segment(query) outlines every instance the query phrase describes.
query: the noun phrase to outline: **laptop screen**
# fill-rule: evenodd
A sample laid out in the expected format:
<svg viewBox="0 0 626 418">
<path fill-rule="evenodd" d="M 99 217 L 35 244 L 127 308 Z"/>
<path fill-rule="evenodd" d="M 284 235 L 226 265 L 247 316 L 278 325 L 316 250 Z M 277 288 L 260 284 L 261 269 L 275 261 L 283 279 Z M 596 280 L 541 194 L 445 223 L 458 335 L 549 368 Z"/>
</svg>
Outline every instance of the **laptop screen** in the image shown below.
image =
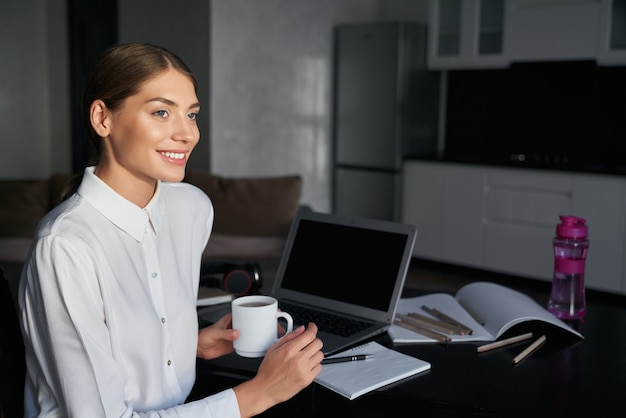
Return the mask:
<svg viewBox="0 0 626 418">
<path fill-rule="evenodd" d="M 379 225 L 379 229 L 307 219 L 300 219 L 287 255 L 286 265 L 283 272 L 281 289 L 288 290 L 381 311 L 387 311 L 396 293 L 398 276 L 407 272 L 400 270 L 405 267 L 408 247 L 410 253 L 414 237 L 408 232 L 380 230 L 380 225 L 376 221 L 361 220 L 365 222 Z"/>
</svg>

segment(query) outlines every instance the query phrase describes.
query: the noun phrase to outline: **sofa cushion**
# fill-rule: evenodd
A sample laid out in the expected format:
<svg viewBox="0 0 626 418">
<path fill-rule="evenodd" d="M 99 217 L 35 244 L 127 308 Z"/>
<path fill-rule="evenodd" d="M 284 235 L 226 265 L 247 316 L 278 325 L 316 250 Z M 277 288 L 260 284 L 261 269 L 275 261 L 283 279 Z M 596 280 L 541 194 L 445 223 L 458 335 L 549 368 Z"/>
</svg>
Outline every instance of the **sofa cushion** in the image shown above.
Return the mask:
<svg viewBox="0 0 626 418">
<path fill-rule="evenodd" d="M 50 199 L 51 209 L 61 203 L 62 199 L 70 185 L 71 180 L 75 177 L 69 175 L 60 173 L 56 173 L 51 176 L 50 181 Z"/>
<path fill-rule="evenodd" d="M 291 222 L 295 215 L 300 204 L 302 181 L 301 177 L 297 175 L 245 178 L 247 177 L 227 178 L 210 174 L 188 171 L 184 180 L 202 189 L 210 198 L 215 210 L 215 220 L 213 230 L 214 234 L 253 236 L 276 236 L 285 237 L 288 233 Z"/>
<path fill-rule="evenodd" d="M 284 245 L 286 240 L 282 237 L 264 236 L 248 236 L 212 234 L 206 247 L 203 252 L 203 259 L 220 260 L 231 259 L 250 260 L 270 258 L 279 258 L 283 251 Z"/>
<path fill-rule="evenodd" d="M 0 182 L 0 237 L 18 237 L 33 238 L 37 225 L 41 219 L 49 211 L 49 185 L 47 180 L 4 180 Z"/>
</svg>

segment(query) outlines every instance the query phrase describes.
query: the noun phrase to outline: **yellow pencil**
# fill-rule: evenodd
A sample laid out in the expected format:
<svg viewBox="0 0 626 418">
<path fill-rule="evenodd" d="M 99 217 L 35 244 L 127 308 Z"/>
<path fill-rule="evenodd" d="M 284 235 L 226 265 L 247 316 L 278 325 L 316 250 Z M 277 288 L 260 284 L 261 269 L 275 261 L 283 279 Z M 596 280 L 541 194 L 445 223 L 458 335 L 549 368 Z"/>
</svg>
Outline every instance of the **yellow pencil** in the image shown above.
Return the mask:
<svg viewBox="0 0 626 418">
<path fill-rule="evenodd" d="M 477 347 L 477 352 L 479 353 L 495 349 L 513 344 L 522 341 L 532 338 L 533 334 L 530 332 L 525 334 L 524 334 L 487 344 Z"/>
<path fill-rule="evenodd" d="M 518 364 L 519 363 L 523 360 L 528 357 L 542 345 L 546 340 L 546 337 L 547 336 L 543 335 L 539 338 L 524 350 L 517 356 L 512 361 L 514 365 Z"/>
</svg>

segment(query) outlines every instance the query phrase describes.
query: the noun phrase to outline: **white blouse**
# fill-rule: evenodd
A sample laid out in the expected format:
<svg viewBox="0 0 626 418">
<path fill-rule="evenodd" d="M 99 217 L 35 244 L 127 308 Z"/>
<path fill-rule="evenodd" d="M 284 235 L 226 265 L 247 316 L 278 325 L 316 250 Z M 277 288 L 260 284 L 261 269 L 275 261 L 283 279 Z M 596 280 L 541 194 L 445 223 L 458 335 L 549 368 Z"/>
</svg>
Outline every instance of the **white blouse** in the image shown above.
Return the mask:
<svg viewBox="0 0 626 418">
<path fill-rule="evenodd" d="M 211 232 L 214 214 L 210 200 L 203 192 L 190 184 L 159 182 L 156 193 L 144 210 L 124 199 L 93 174 L 92 167 L 87 169 L 77 193 L 50 212 L 41 222 L 21 278 L 19 297 L 22 325 L 26 348 L 27 375 L 25 389 L 25 417 L 240 417 L 235 393 L 230 389 L 198 401 L 184 403 L 194 384 L 198 326 L 196 308 L 196 301 L 202 252 Z"/>
</svg>

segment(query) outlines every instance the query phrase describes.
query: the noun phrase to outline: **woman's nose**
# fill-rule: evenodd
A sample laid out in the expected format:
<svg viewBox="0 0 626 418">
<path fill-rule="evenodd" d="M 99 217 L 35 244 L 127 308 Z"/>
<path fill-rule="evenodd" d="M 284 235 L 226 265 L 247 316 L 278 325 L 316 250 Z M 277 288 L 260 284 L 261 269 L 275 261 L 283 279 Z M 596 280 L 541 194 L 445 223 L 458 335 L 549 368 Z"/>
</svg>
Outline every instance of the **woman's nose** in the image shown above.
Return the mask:
<svg viewBox="0 0 626 418">
<path fill-rule="evenodd" d="M 177 119 L 176 123 L 175 121 L 174 131 L 172 136 L 174 140 L 186 142 L 197 142 L 199 138 L 199 133 L 198 128 L 195 122 L 185 117 L 183 119 L 182 117 Z"/>
</svg>

